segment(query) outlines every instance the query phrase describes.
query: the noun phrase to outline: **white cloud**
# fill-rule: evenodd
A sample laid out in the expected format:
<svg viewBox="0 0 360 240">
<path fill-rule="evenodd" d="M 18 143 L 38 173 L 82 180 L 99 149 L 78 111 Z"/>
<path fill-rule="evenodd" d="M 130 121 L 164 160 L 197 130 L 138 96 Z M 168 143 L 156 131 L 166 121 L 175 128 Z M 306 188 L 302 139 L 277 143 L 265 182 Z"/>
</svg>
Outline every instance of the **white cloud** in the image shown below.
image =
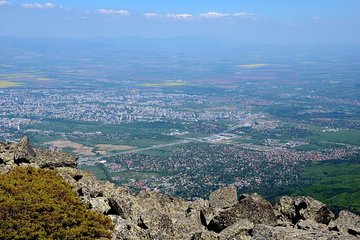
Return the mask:
<svg viewBox="0 0 360 240">
<path fill-rule="evenodd" d="M 69 10 L 67 11 L 73 10 L 71 7 L 61 6 L 57 7 L 63 10 Z"/>
<path fill-rule="evenodd" d="M 213 12 L 209 12 L 205 13 L 201 13 L 199 16 L 199 17 L 204 18 L 221 18 L 230 16 L 231 15 L 227 13 Z"/>
<path fill-rule="evenodd" d="M 236 12 L 238 13 L 234 13 L 233 16 L 236 17 L 246 18 L 254 20 L 258 19 L 257 18 L 255 14 L 246 12 Z"/>
<path fill-rule="evenodd" d="M 52 3 L 43 3 L 45 4 L 37 3 L 25 3 L 20 5 L 24 8 L 31 9 L 51 9 L 56 8 L 56 5 Z"/>
<path fill-rule="evenodd" d="M 155 17 L 159 15 L 159 14 L 151 12 L 144 13 L 144 16 L 147 17 Z"/>
<path fill-rule="evenodd" d="M 0 7 L 6 6 L 10 6 L 12 4 L 9 2 L 4 0 L 0 0 Z"/>
<path fill-rule="evenodd" d="M 115 15 L 126 16 L 130 15 L 130 12 L 127 10 L 122 10 L 106 9 L 99 9 L 95 11 L 97 12 L 97 13 L 105 15 Z"/>
<path fill-rule="evenodd" d="M 181 14 L 170 13 L 170 14 L 165 15 L 169 18 L 173 18 L 179 20 L 191 20 L 193 17 L 193 15 L 185 13 Z"/>
<path fill-rule="evenodd" d="M 315 20 L 320 20 L 320 16 L 312 16 L 312 19 Z"/>
</svg>

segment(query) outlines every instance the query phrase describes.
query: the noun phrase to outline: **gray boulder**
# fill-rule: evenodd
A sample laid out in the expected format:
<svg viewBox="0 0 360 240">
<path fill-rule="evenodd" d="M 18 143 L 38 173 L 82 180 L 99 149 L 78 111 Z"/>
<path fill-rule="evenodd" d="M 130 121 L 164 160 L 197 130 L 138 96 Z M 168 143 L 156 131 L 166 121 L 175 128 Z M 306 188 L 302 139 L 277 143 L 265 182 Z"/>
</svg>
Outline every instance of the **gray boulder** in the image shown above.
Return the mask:
<svg viewBox="0 0 360 240">
<path fill-rule="evenodd" d="M 215 191 L 210 194 L 209 199 L 209 206 L 213 208 L 219 208 L 224 209 L 235 205 L 238 201 L 236 188 L 232 186 L 222 188 Z"/>
<path fill-rule="evenodd" d="M 196 232 L 191 238 L 191 240 L 218 240 L 219 238 L 216 233 L 212 232 L 204 231 L 200 232 Z"/>
<path fill-rule="evenodd" d="M 219 209 L 211 208 L 205 208 L 200 211 L 200 218 L 201 222 L 204 226 L 208 227 L 208 226 L 215 216 L 217 216 L 221 211 Z"/>
<path fill-rule="evenodd" d="M 296 197 L 288 196 L 283 196 L 279 201 L 274 208 L 281 214 L 282 220 L 286 220 L 291 222 L 295 224 L 300 220 L 313 220 L 318 223 L 327 224 L 335 217 L 334 213 L 323 203 L 312 198 L 313 197 L 303 196 Z"/>
<path fill-rule="evenodd" d="M 30 143 L 29 139 L 26 135 L 25 137 L 23 137 L 17 145 L 16 148 L 14 155 L 14 161 L 16 164 L 25 163 L 30 163 L 30 162 L 36 155 L 36 154 Z"/>
<path fill-rule="evenodd" d="M 332 233 L 328 231 L 307 231 L 299 229 L 284 227 L 274 227 L 262 224 L 255 225 L 252 239 L 255 240 L 295 240 L 293 239 L 300 240 L 325 240 L 346 239 L 344 238 L 339 238 L 338 233 Z"/>
<path fill-rule="evenodd" d="M 246 219 L 240 219 L 239 221 L 225 229 L 219 234 L 220 238 L 220 240 L 225 240 L 229 239 L 234 240 L 249 240 L 251 239 L 251 235 L 253 231 L 254 225 L 253 223 Z"/>
<path fill-rule="evenodd" d="M 234 206 L 223 211 L 216 215 L 210 222 L 207 229 L 214 231 L 218 233 L 235 223 L 243 219 L 247 219 L 255 224 L 266 224 L 271 226 L 276 224 L 276 218 L 271 203 L 266 200 L 256 193 L 251 195 L 242 195 L 240 198 L 239 203 Z"/>
<path fill-rule="evenodd" d="M 134 203 L 128 197 L 127 199 L 123 198 L 116 197 L 114 198 L 108 198 L 110 207 L 111 208 L 110 213 L 113 214 L 120 216 L 124 219 L 127 219 L 131 217 L 132 215 L 132 210 L 131 210 Z"/>
<path fill-rule="evenodd" d="M 156 239 L 174 239 L 172 238 L 176 236 L 176 233 L 172 222 L 168 215 L 164 214 L 159 211 L 155 209 L 152 209 L 142 213 L 138 220 L 138 226 L 143 229 L 147 231 L 150 236 Z"/>
<path fill-rule="evenodd" d="M 324 231 L 328 229 L 327 225 L 320 223 L 318 223 L 311 219 L 306 219 L 308 220 L 299 220 L 297 224 L 295 226 L 296 228 L 304 230 L 315 230 Z"/>
<path fill-rule="evenodd" d="M 109 215 L 110 219 L 113 221 L 114 227 L 112 240 L 130 240 L 141 239 L 145 239 L 144 235 L 146 234 L 139 228 L 135 226 L 135 227 L 130 224 L 124 219 L 116 215 Z"/>
<path fill-rule="evenodd" d="M 95 198 L 91 198 L 90 201 L 90 207 L 95 211 L 105 214 L 111 209 L 109 205 L 108 199 L 104 197 L 99 197 Z"/>
<path fill-rule="evenodd" d="M 46 150 L 35 148 L 34 150 L 36 154 L 36 156 L 33 160 L 33 162 L 43 168 L 52 168 L 67 167 L 71 167 L 75 168 L 77 166 L 77 162 L 76 162 L 78 158 L 70 154 L 65 153 L 63 152 L 50 150 Z"/>
<path fill-rule="evenodd" d="M 35 158 L 36 154 L 30 143 L 28 137 L 23 137 L 20 141 L 19 143 L 0 143 L 0 164 L 11 165 L 17 165 L 25 163 L 31 163 L 34 158 Z"/>
<path fill-rule="evenodd" d="M 0 145 L 0 164 L 10 165 L 14 165 L 15 153 L 15 145 L 12 145 L 3 143 L 1 144 Z"/>
<path fill-rule="evenodd" d="M 341 211 L 340 210 L 339 216 L 336 220 L 329 223 L 329 229 L 331 230 L 338 231 L 342 234 L 349 234 L 357 237 L 360 238 L 360 216 L 345 210 Z"/>
<path fill-rule="evenodd" d="M 77 165 L 77 157 L 63 152 L 57 151 L 52 151 L 35 148 L 32 147 L 30 143 L 29 138 L 25 136 L 21 139 L 19 143 L 0 143 L 0 164 L 5 165 L 14 165 L 14 166 L 27 164 L 31 164 L 32 166 L 44 168 L 49 168 L 70 167 L 75 168 Z"/>
</svg>

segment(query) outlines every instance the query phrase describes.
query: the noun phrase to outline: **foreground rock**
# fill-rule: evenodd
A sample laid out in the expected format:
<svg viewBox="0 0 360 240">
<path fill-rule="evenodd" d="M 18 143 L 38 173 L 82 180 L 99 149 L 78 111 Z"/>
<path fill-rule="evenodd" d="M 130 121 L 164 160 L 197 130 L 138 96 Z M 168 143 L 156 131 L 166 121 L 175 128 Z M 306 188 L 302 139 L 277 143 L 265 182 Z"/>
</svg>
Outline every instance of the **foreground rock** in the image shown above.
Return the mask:
<svg viewBox="0 0 360 240">
<path fill-rule="evenodd" d="M 242 240 L 251 239 L 251 235 L 253 235 L 253 231 L 254 225 L 252 222 L 247 219 L 240 219 L 240 220 L 223 230 L 219 235 L 221 240 L 230 239 L 240 239 Z"/>
<path fill-rule="evenodd" d="M 2 163 L 5 165 L 18 165 L 22 163 L 29 163 L 33 160 L 36 155 L 35 151 L 34 150 L 30 144 L 28 137 L 23 137 L 20 142 L 16 144 L 14 143 L 0 143 L 0 163 Z"/>
<path fill-rule="evenodd" d="M 69 154 L 62 152 L 56 151 L 44 150 L 37 148 L 33 148 L 30 143 L 28 137 L 23 137 L 19 143 L 0 143 L 0 164 L 3 164 L 2 168 L 9 168 L 25 164 L 32 164 L 39 167 L 46 168 L 69 167 L 76 167 L 77 158 Z"/>
<path fill-rule="evenodd" d="M 227 187 L 220 189 L 217 190 L 211 193 L 209 197 L 209 206 L 213 208 L 221 208 L 223 209 L 228 208 L 235 205 L 238 202 L 237 191 L 235 187 L 231 186 L 232 187 Z"/>
<path fill-rule="evenodd" d="M 360 238 L 360 216 L 344 210 L 339 213 L 339 217 L 334 221 L 332 221 L 329 225 L 330 230 L 338 231 L 342 234 L 350 234 L 359 238 Z"/>
<path fill-rule="evenodd" d="M 257 240 L 295 240 L 293 239 L 300 240 L 353 240 L 358 239 L 350 235 L 340 235 L 339 233 L 330 231 L 315 231 L 311 230 L 307 231 L 294 228 L 282 227 L 273 227 L 266 225 L 261 224 L 255 226 L 253 234 L 252 239 Z"/>
<path fill-rule="evenodd" d="M 341 211 L 338 218 L 334 220 L 334 215 L 326 205 L 310 197 L 282 197 L 274 207 L 266 200 L 257 194 L 237 196 L 236 188 L 228 187 L 215 191 L 210 194 L 209 200 L 199 199 L 192 202 L 155 192 L 142 191 L 136 194 L 132 193 L 128 188 L 117 186 L 109 182 L 100 181 L 88 172 L 84 172 L 76 169 L 76 158 L 68 154 L 55 151 L 49 151 L 33 148 L 27 138 L 23 138 L 19 143 L 0 143 L 0 173 L 5 174 L 11 168 L 21 165 L 28 165 L 45 168 L 53 168 L 65 181 L 69 183 L 82 201 L 95 211 L 108 215 L 115 225 L 113 239 L 125 240 L 150 239 L 178 240 L 182 239 L 205 240 L 247 240 L 251 239 L 262 240 L 283 240 L 287 239 L 312 240 L 318 239 L 335 240 L 348 240 L 360 238 L 360 216 L 347 211 Z"/>
<path fill-rule="evenodd" d="M 14 163 L 29 162 L 33 159 L 35 158 L 36 154 L 29 141 L 28 137 L 23 137 L 20 142 L 16 145 L 14 155 Z"/>
<path fill-rule="evenodd" d="M 219 233 L 226 228 L 238 222 L 243 219 L 247 219 L 256 224 L 265 224 L 273 226 L 276 224 L 276 218 L 271 204 L 259 195 L 257 194 L 253 194 L 251 195 L 242 195 L 238 203 L 232 207 L 220 212 L 211 220 L 208 226 L 208 229 Z"/>
<path fill-rule="evenodd" d="M 324 204 L 310 197 L 303 196 L 297 197 L 283 196 L 276 205 L 275 208 L 280 214 L 278 218 L 283 221 L 289 221 L 295 224 L 299 222 L 299 220 L 312 220 L 318 223 L 324 224 L 328 224 L 335 216 L 328 207 Z"/>
</svg>

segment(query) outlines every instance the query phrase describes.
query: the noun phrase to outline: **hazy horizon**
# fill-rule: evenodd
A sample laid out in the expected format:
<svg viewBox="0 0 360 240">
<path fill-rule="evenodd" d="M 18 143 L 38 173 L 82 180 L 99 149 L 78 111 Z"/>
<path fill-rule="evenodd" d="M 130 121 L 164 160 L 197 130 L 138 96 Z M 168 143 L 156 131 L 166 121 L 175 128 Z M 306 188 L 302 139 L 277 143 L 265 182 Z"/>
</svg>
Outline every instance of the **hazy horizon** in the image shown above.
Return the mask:
<svg viewBox="0 0 360 240">
<path fill-rule="evenodd" d="M 201 0 L 195 1 L 128 1 L 75 1 L 58 0 L 49 2 L 45 1 L 0 0 L 0 36 L 48 38 L 68 38 L 72 39 L 81 38 L 104 38 L 108 39 L 133 37 L 138 38 L 160 39 L 185 38 L 200 38 L 204 42 L 218 41 L 224 43 L 254 44 L 313 45 L 359 45 L 360 39 L 360 32 L 355 30 L 360 28 L 360 17 L 357 11 L 360 7 L 360 2 L 354 0 L 338 1 L 328 1 L 322 0 L 314 2 L 309 0 L 298 2 L 281 0 L 273 2 L 261 0 L 248 1 L 244 0 L 235 2 L 231 0 L 206 2 Z"/>
</svg>

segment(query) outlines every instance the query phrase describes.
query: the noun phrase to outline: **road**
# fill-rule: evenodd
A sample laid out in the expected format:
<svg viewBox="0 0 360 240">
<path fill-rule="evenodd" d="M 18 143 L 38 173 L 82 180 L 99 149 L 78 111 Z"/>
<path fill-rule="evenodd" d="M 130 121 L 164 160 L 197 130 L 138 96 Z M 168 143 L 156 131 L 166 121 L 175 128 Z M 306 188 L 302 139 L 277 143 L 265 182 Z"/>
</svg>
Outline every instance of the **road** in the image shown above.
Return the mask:
<svg viewBox="0 0 360 240">
<path fill-rule="evenodd" d="M 215 138 L 219 135 L 228 133 L 238 128 L 243 126 L 246 123 L 254 121 L 260 114 L 253 114 L 251 115 L 246 117 L 238 123 L 222 132 L 217 134 L 213 134 L 207 137 L 195 138 L 187 138 L 176 141 L 171 143 L 154 145 L 149 147 L 134 149 L 126 151 L 119 152 L 106 154 L 107 155 L 103 155 L 96 157 L 80 157 L 78 161 L 78 164 L 91 162 L 98 162 L 106 158 L 114 157 L 126 154 L 138 153 L 141 152 L 154 149 L 170 147 L 189 143 L 200 142 L 209 142 L 209 139 L 214 138 Z"/>
</svg>

